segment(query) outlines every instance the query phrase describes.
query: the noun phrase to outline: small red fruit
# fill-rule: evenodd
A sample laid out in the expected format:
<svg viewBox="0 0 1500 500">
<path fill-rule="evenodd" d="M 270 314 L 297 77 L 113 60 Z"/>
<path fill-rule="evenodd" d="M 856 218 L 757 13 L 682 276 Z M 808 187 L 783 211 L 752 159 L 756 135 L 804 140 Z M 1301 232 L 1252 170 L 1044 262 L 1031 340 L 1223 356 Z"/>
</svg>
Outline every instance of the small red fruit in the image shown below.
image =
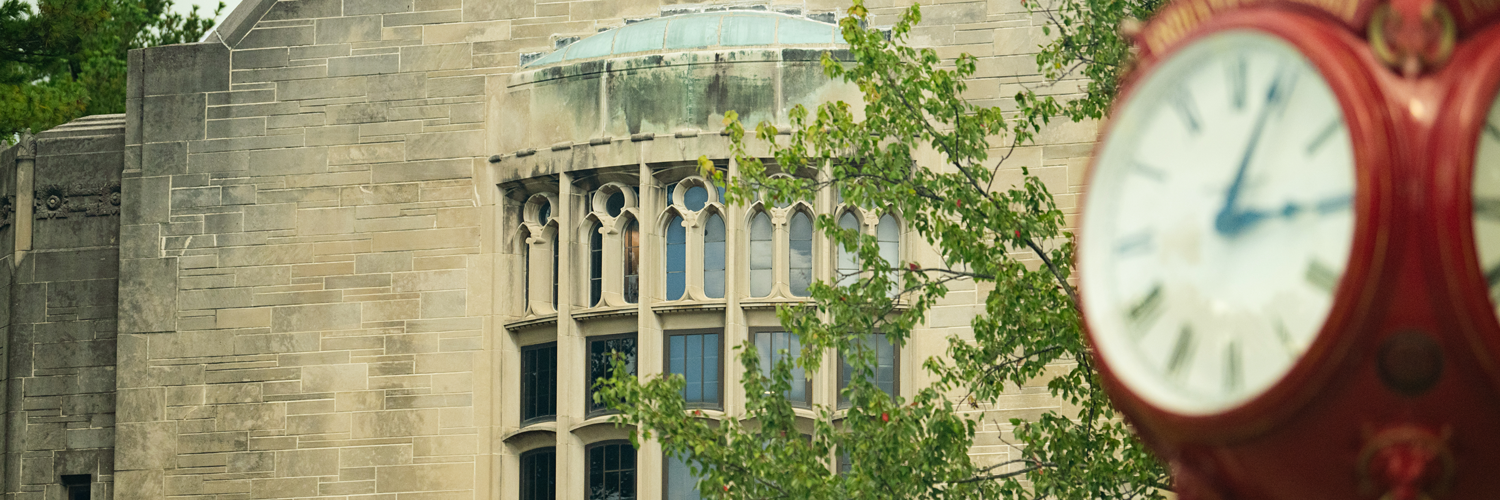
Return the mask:
<svg viewBox="0 0 1500 500">
<path fill-rule="evenodd" d="M 889 422 L 889 417 L 887 413 L 882 413 L 881 418 L 883 422 Z"/>
<path fill-rule="evenodd" d="M 910 262 L 908 266 L 911 271 L 916 271 L 920 268 L 919 267 L 916 262 Z"/>
<path fill-rule="evenodd" d="M 1015 230 L 1014 233 L 1015 237 L 1019 238 L 1021 237 L 1021 233 L 1019 230 Z"/>
</svg>

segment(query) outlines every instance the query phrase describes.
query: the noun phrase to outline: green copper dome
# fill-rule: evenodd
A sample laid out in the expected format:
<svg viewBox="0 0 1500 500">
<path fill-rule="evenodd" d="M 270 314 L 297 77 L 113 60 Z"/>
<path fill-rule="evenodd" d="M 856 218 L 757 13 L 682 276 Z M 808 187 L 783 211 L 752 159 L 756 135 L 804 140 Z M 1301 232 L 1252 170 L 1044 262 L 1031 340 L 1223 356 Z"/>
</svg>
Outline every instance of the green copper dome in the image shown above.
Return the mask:
<svg viewBox="0 0 1500 500">
<path fill-rule="evenodd" d="M 576 42 L 530 63 L 525 67 L 538 67 L 561 62 L 648 52 L 695 50 L 719 47 L 735 47 L 799 45 L 828 45 L 843 44 L 837 25 L 776 13 L 745 11 L 724 11 L 720 12 L 679 15 L 648 20 L 609 30 Z"/>
</svg>

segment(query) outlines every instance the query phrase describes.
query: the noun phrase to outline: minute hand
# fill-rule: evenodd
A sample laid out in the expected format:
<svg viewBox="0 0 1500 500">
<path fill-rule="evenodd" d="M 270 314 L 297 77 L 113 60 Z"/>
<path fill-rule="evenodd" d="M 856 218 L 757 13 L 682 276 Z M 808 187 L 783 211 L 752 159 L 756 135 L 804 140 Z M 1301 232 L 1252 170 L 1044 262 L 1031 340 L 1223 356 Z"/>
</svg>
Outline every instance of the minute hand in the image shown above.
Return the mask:
<svg viewBox="0 0 1500 500">
<path fill-rule="evenodd" d="M 1295 83 L 1295 74 L 1290 75 L 1290 82 L 1279 73 L 1267 91 L 1266 100 L 1256 120 L 1234 179 L 1226 191 L 1225 201 L 1215 220 L 1215 230 L 1223 236 L 1232 236 L 1240 233 L 1250 226 L 1265 218 L 1265 213 L 1239 211 L 1237 202 L 1245 180 L 1248 168 L 1251 162 L 1270 115 L 1284 104 L 1291 84 Z"/>
</svg>

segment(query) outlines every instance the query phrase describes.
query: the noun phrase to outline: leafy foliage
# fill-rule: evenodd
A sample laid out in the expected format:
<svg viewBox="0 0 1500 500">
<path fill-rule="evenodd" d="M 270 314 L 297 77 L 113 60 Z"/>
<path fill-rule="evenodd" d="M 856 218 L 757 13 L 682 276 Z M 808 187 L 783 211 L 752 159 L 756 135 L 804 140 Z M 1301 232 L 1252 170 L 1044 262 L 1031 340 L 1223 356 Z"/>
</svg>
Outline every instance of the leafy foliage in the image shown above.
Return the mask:
<svg viewBox="0 0 1500 500">
<path fill-rule="evenodd" d="M 1104 117 L 1121 84 L 1122 76 L 1128 71 L 1133 55 L 1129 41 L 1121 32 L 1120 27 L 1129 26 L 1154 14 L 1168 0 L 1022 0 L 1026 6 L 1047 16 L 1049 24 L 1043 27 L 1044 35 L 1054 36 L 1036 55 L 1038 65 L 1049 80 L 1057 81 L 1072 76 L 1081 76 L 1087 82 L 1080 97 L 1070 100 L 1063 105 L 1064 114 L 1073 120 L 1098 119 Z"/>
<path fill-rule="evenodd" d="M 840 25 L 853 57 L 852 64 L 823 58 L 825 73 L 856 85 L 865 95 L 862 109 L 840 101 L 790 111 L 790 136 L 763 122 L 754 131 L 759 150 L 747 143 L 746 130 L 732 113 L 725 119 L 739 175 L 726 181 L 731 199 L 742 203 L 760 196 L 774 203 L 812 197 L 829 186 L 851 204 L 901 215 L 910 234 L 920 235 L 939 255 L 943 266 L 883 260 L 875 237 L 839 227 L 834 214 L 819 215 L 814 225 L 847 250 L 857 252 L 863 269 L 858 281 L 843 287 L 814 283 L 811 303 L 777 311 L 783 325 L 803 340 L 801 358 L 777 362 L 769 377 L 758 371 L 760 354 L 750 342 L 738 347 L 746 396 L 745 414 L 717 423 L 683 409 L 681 376 L 656 377 L 641 381 L 618 369 L 613 378 L 600 380 L 596 396 L 620 412 L 617 422 L 638 427 L 642 437 L 659 436 L 668 455 L 691 458 L 704 478 L 700 489 L 716 498 L 784 498 L 807 499 L 886 498 L 943 499 L 984 498 L 1160 498 L 1171 486 L 1168 475 L 1111 409 L 1090 359 L 1071 283 L 1074 246 L 1063 215 L 1045 185 L 1026 168 L 1005 164 L 1015 147 L 1032 140 L 1055 115 L 1079 119 L 1102 114 L 1119 73 L 1100 69 L 1107 78 L 1080 100 L 1065 104 L 1024 91 L 1014 112 L 974 105 L 963 98 L 978 61 L 968 54 L 946 63 L 932 50 L 906 46 L 910 31 L 922 19 L 919 6 L 908 8 L 888 33 L 864 27 L 868 11 L 858 0 Z M 875 358 L 861 339 L 883 333 L 895 344 L 904 345 L 954 285 L 978 290 L 984 310 L 972 319 L 972 339 L 951 338 L 946 359 L 927 359 L 923 366 L 936 382 L 909 392 L 910 399 L 889 397 L 872 382 Z M 981 425 L 995 425 L 981 411 L 1018 386 L 1038 381 L 1065 404 L 1030 421 L 1011 419 L 1019 455 L 1005 461 L 980 463 L 969 455 Z M 841 395 L 853 402 L 847 410 L 814 407 L 815 418 L 799 420 L 786 397 L 794 364 L 814 373 L 828 349 L 847 357 L 853 379 Z M 1080 47 L 1055 45 L 1039 61 L 1060 61 L 1090 52 Z M 1090 26 L 1066 36 L 1097 37 L 1106 26 Z M 706 172 L 715 172 L 706 157 L 699 162 Z M 1079 17 L 1088 10 L 1057 13 Z M 1087 8 L 1118 6 L 1100 2 Z M 1009 143 L 991 147 L 997 137 Z"/>
<path fill-rule="evenodd" d="M 201 17 L 195 8 L 187 15 L 171 12 L 172 0 L 40 0 L 35 7 L 22 0 L 4 0 L 0 5 L 0 138 L 8 138 L 25 129 L 41 131 L 81 116 L 124 112 L 125 105 L 126 58 L 128 50 L 158 45 L 191 42 L 199 39 L 213 26 L 213 17 Z M 212 16 L 216 16 L 224 9 L 221 2 Z"/>
</svg>

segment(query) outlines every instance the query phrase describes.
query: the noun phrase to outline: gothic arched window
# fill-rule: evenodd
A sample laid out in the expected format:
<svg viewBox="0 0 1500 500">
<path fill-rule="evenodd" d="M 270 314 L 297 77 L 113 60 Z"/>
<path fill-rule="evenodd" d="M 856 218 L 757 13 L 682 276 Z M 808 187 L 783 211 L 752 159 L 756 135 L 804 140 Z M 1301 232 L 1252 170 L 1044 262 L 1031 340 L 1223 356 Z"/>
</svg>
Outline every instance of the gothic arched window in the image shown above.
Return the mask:
<svg viewBox="0 0 1500 500">
<path fill-rule="evenodd" d="M 792 217 L 789 224 L 789 274 L 788 281 L 791 293 L 795 296 L 808 296 L 808 291 L 813 279 L 812 237 L 813 233 L 811 220 L 805 212 L 797 211 Z"/>
<path fill-rule="evenodd" d="M 859 266 L 857 253 L 848 250 L 840 243 L 837 252 L 837 269 L 838 273 L 837 282 L 839 286 L 845 286 L 853 283 L 858 280 Z M 843 213 L 839 220 L 839 228 L 846 230 L 860 230 L 860 223 L 853 211 Z"/>
<path fill-rule="evenodd" d="M 749 265 L 750 295 L 754 297 L 765 297 L 771 293 L 773 285 L 773 264 L 774 260 L 773 241 L 773 227 L 769 216 L 764 212 L 759 212 L 752 219 L 750 226 L 750 248 L 748 257 Z"/>
<path fill-rule="evenodd" d="M 637 303 L 639 298 L 639 278 L 640 242 L 639 225 L 634 219 L 630 219 L 622 232 L 623 246 L 623 293 L 626 303 Z"/>
<path fill-rule="evenodd" d="M 603 292 L 603 236 L 600 232 L 601 225 L 598 222 L 591 224 L 589 232 L 590 244 L 590 263 L 589 288 L 590 292 L 589 305 L 594 307 L 601 304 Z"/>
<path fill-rule="evenodd" d="M 710 298 L 723 298 L 725 294 L 725 256 L 726 229 L 722 217 L 715 213 L 708 216 L 704 231 L 704 259 L 703 266 L 704 294 Z"/>
<path fill-rule="evenodd" d="M 677 300 L 682 298 L 686 288 L 686 232 L 682 224 L 682 217 L 674 215 L 667 224 L 666 233 L 666 300 Z"/>
</svg>

